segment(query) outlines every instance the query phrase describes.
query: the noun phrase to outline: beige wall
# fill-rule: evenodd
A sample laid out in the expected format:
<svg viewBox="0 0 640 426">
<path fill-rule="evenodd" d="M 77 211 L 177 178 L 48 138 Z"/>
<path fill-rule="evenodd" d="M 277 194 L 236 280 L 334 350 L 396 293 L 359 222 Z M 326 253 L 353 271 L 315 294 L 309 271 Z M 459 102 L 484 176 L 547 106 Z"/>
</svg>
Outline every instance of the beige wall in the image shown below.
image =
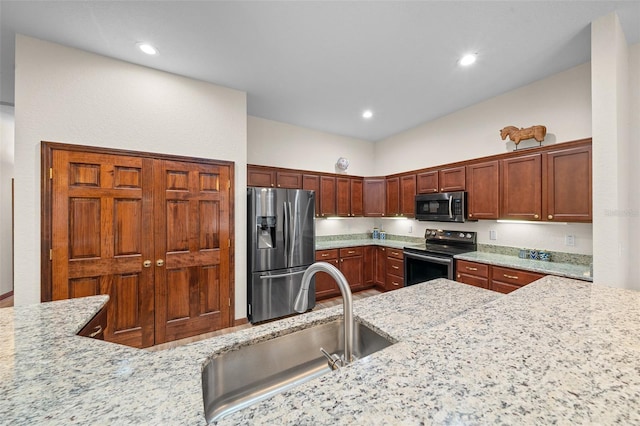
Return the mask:
<svg viewBox="0 0 640 426">
<path fill-rule="evenodd" d="M 19 35 L 16 41 L 16 100 L 15 115 L 16 131 L 15 154 L 16 204 L 15 284 L 15 304 L 37 303 L 40 299 L 40 141 L 51 141 L 235 161 L 235 223 L 245 223 L 246 149 L 246 93 L 119 61 Z M 245 226 L 235 226 L 236 318 L 246 317 Z"/>
</svg>

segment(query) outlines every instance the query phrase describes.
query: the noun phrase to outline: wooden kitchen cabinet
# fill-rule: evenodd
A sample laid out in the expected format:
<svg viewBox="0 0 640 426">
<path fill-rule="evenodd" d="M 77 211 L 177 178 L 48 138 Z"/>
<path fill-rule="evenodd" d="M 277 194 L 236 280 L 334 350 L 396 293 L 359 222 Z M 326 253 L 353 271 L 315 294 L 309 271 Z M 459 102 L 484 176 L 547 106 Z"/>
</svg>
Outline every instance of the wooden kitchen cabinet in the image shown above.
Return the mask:
<svg viewBox="0 0 640 426">
<path fill-rule="evenodd" d="M 387 256 L 386 247 L 376 246 L 375 255 L 374 278 L 374 284 L 378 287 L 384 290 L 386 281 L 386 264 Z"/>
<path fill-rule="evenodd" d="M 298 189 L 302 189 L 303 183 L 302 178 L 302 174 L 300 173 L 285 171 L 276 171 L 276 188 Z"/>
<path fill-rule="evenodd" d="M 549 221 L 572 222 L 592 222 L 592 149 L 591 144 L 579 147 L 552 151 L 543 154 L 543 205 L 545 209 L 544 218 Z"/>
<path fill-rule="evenodd" d="M 491 266 L 491 285 L 490 289 L 502 293 L 509 293 L 530 283 L 544 277 L 545 275 L 517 269 L 494 266 Z"/>
<path fill-rule="evenodd" d="M 471 220 L 488 219 L 499 219 L 499 195 L 500 191 L 499 182 L 499 161 L 490 161 L 467 166 L 466 175 L 467 201 L 468 218 Z"/>
<path fill-rule="evenodd" d="M 408 174 L 400 177 L 400 215 L 407 217 L 415 217 L 415 206 L 416 184 L 416 174 Z"/>
<path fill-rule="evenodd" d="M 398 289 L 404 287 L 404 257 L 402 249 L 387 248 L 386 253 L 387 253 L 386 264 L 386 272 L 385 291 L 389 291 Z"/>
<path fill-rule="evenodd" d="M 331 276 L 325 272 L 320 271 L 315 274 L 315 277 L 316 298 L 317 300 L 340 295 L 339 287 Z M 327 250 L 317 250 L 315 260 L 329 263 L 339 269 L 339 249 L 331 249 Z"/>
<path fill-rule="evenodd" d="M 320 178 L 320 196 L 315 198 L 317 202 L 319 197 L 320 211 L 320 217 L 334 216 L 337 214 L 336 207 L 336 177 L 323 175 Z"/>
<path fill-rule="evenodd" d="M 464 191 L 466 183 L 466 171 L 465 166 L 460 166 L 458 167 L 448 168 L 439 171 L 438 182 L 439 180 L 439 192 L 443 192 Z"/>
<path fill-rule="evenodd" d="M 417 193 L 421 194 L 430 193 L 437 193 L 439 190 L 438 179 L 439 175 L 437 169 L 432 171 L 423 172 L 417 174 L 416 179 L 417 189 Z"/>
<path fill-rule="evenodd" d="M 524 286 L 545 276 L 542 274 L 511 268 L 503 267 L 475 262 L 471 262 L 463 260 L 456 260 L 456 281 L 463 283 L 468 284 L 506 294 Z"/>
<path fill-rule="evenodd" d="M 339 249 L 340 264 L 339 268 L 347 280 L 352 291 L 359 291 L 365 288 L 363 276 L 364 269 L 363 260 L 363 247 L 350 247 L 348 248 L 343 248 Z"/>
<path fill-rule="evenodd" d="M 385 193 L 385 189 L 386 181 L 384 177 L 377 177 L 373 178 L 364 178 L 363 183 L 363 192 L 364 216 L 371 217 L 385 217 L 385 204 L 386 200 Z"/>
<path fill-rule="evenodd" d="M 506 219 L 538 221 L 542 219 L 542 158 L 540 154 L 531 154 L 500 160 L 501 202 L 500 219 Z"/>
<path fill-rule="evenodd" d="M 461 260 L 456 260 L 456 281 L 467 284 L 486 289 L 490 289 L 489 274 L 489 265 Z"/>
<path fill-rule="evenodd" d="M 276 174 L 275 170 L 266 167 L 256 166 L 251 166 L 247 165 L 247 186 L 262 187 L 275 187 L 276 181 Z"/>
<path fill-rule="evenodd" d="M 366 288 L 374 286 L 375 271 L 376 249 L 378 247 L 371 245 L 363 247 L 363 274 L 364 284 Z"/>
<path fill-rule="evenodd" d="M 79 336 L 87 337 L 96 339 L 100 340 L 104 340 L 104 332 L 107 326 L 107 306 L 105 305 L 94 316 L 78 333 Z"/>
<path fill-rule="evenodd" d="M 305 190 L 313 190 L 315 193 L 315 216 L 319 218 L 320 212 L 320 176 L 315 174 L 302 174 L 302 188 Z"/>
<path fill-rule="evenodd" d="M 388 217 L 395 217 L 400 215 L 400 181 L 399 177 L 393 177 L 385 179 L 385 215 Z"/>
<path fill-rule="evenodd" d="M 337 216 L 352 217 L 363 215 L 363 180 L 359 178 L 339 177 L 336 180 L 336 210 Z"/>
</svg>

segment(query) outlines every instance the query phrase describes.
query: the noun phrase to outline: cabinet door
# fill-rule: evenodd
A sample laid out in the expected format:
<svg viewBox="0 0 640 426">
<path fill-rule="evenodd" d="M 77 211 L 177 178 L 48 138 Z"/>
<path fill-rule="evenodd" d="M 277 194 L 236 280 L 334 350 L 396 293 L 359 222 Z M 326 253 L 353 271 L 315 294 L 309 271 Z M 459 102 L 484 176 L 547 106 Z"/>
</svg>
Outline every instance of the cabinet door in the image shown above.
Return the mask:
<svg viewBox="0 0 640 426">
<path fill-rule="evenodd" d="M 301 173 L 282 171 L 276 171 L 276 183 L 278 188 L 301 189 L 303 185 L 302 184 L 302 175 Z"/>
<path fill-rule="evenodd" d="M 374 286 L 375 266 L 376 246 L 365 246 L 363 250 L 364 251 L 363 262 L 363 271 L 364 283 L 366 287 Z"/>
<path fill-rule="evenodd" d="M 375 258 L 374 285 L 384 288 L 386 280 L 386 262 L 387 258 L 386 247 L 376 247 Z"/>
<path fill-rule="evenodd" d="M 498 161 L 491 161 L 467 166 L 466 176 L 467 182 L 467 189 L 468 217 L 473 220 L 482 219 L 499 219 L 499 165 Z"/>
<path fill-rule="evenodd" d="M 364 188 L 364 195 L 363 199 L 364 203 L 364 215 L 371 217 L 381 217 L 385 216 L 385 178 L 365 178 L 363 182 Z"/>
<path fill-rule="evenodd" d="M 438 181 L 438 171 L 437 170 L 417 174 L 416 178 L 417 182 L 417 191 L 419 194 L 428 193 L 437 193 L 439 188 Z"/>
<path fill-rule="evenodd" d="M 546 206 L 545 219 L 551 221 L 592 222 L 592 149 L 590 145 L 581 147 L 549 152 L 545 154 L 543 165 L 547 167 L 544 173 L 543 201 L 546 200 Z"/>
<path fill-rule="evenodd" d="M 502 197 L 500 218 L 505 219 L 528 220 L 536 221 L 541 219 L 542 204 L 541 183 L 541 154 L 534 154 L 524 156 L 501 160 L 500 165 L 500 181 L 502 184 Z"/>
<path fill-rule="evenodd" d="M 490 265 L 460 260 L 456 260 L 456 281 L 486 289 L 490 289 L 489 272 L 489 266 Z"/>
<path fill-rule="evenodd" d="M 466 171 L 464 166 L 440 170 L 438 179 L 439 181 L 439 187 L 440 192 L 464 191 L 466 182 L 465 171 Z"/>
<path fill-rule="evenodd" d="M 276 177 L 276 172 L 273 170 L 265 167 L 247 166 L 247 186 L 264 187 L 275 187 Z"/>
<path fill-rule="evenodd" d="M 400 182 L 398 177 L 392 178 L 386 178 L 386 204 L 385 213 L 387 217 L 399 216 L 400 210 Z"/>
<path fill-rule="evenodd" d="M 321 271 L 315 274 L 316 299 L 321 299 L 340 295 L 339 288 L 335 281 L 330 275 L 325 272 Z M 329 263 L 339 269 L 339 262 L 337 258 L 332 259 L 325 259 L 322 261 Z"/>
<path fill-rule="evenodd" d="M 363 271 L 363 257 L 362 254 L 350 257 L 340 257 L 340 266 L 339 268 L 347 280 L 352 291 L 357 291 L 364 288 Z"/>
<path fill-rule="evenodd" d="M 320 176 L 320 216 L 324 217 L 329 216 L 336 216 L 336 181 L 335 177 L 331 176 Z"/>
<path fill-rule="evenodd" d="M 410 175 L 402 176 L 400 180 L 400 215 L 408 217 L 415 217 L 415 206 L 416 184 L 416 175 L 412 174 Z"/>
<path fill-rule="evenodd" d="M 351 216 L 363 216 L 364 212 L 363 207 L 363 178 L 350 178 L 351 210 Z"/>
<path fill-rule="evenodd" d="M 316 193 L 315 202 L 315 214 L 317 218 L 320 213 L 320 176 L 318 175 L 307 174 L 303 174 L 302 179 L 302 188 L 306 190 L 312 190 Z"/>
<path fill-rule="evenodd" d="M 337 216 L 351 216 L 351 208 L 350 179 L 343 177 L 337 177 L 336 180 L 336 212 Z"/>
</svg>

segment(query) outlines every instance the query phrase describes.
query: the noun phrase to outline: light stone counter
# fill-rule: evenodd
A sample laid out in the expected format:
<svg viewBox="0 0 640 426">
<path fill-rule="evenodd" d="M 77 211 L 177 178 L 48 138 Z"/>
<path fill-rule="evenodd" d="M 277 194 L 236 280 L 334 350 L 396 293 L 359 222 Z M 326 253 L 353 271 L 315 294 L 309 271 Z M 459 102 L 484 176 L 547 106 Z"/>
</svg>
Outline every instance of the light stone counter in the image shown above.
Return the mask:
<svg viewBox="0 0 640 426">
<path fill-rule="evenodd" d="M 592 278 L 589 266 L 567 263 L 549 262 L 537 260 L 523 259 L 513 256 L 501 254 L 476 251 L 453 256 L 457 259 L 483 263 L 499 266 L 515 268 L 540 273 L 578 279 L 592 282 Z"/>
<path fill-rule="evenodd" d="M 355 301 L 355 317 L 399 342 L 360 361 L 221 419 L 220 424 L 461 424 L 531 424 L 640 423 L 640 293 L 609 288 L 559 277 L 546 277 L 507 296 L 442 279 Z M 204 423 L 200 376 L 202 365 L 212 354 L 333 319 L 340 314 L 341 306 L 293 317 L 161 352 L 138 350 L 72 335 L 104 302 L 104 296 L 18 308 L 0 309 L 0 419 L 6 424 L 161 424 L 191 425 Z"/>
</svg>

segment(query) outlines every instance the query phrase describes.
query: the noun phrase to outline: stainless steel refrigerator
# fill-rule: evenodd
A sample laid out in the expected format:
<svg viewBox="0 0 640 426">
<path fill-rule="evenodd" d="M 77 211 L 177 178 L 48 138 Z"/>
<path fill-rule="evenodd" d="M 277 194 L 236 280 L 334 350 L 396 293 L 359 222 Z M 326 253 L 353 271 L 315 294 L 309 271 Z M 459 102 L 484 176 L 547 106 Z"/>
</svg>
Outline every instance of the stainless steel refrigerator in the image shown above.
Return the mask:
<svg viewBox="0 0 640 426">
<path fill-rule="evenodd" d="M 293 308 L 295 299 L 300 288 L 303 273 L 315 260 L 315 226 L 314 222 L 315 204 L 315 193 L 311 191 L 292 189 L 249 187 L 247 191 L 247 219 L 248 227 L 247 262 L 248 268 L 247 281 L 248 316 L 251 324 L 296 313 Z M 315 282 L 312 283 L 309 293 L 309 310 L 315 306 Z"/>
</svg>

